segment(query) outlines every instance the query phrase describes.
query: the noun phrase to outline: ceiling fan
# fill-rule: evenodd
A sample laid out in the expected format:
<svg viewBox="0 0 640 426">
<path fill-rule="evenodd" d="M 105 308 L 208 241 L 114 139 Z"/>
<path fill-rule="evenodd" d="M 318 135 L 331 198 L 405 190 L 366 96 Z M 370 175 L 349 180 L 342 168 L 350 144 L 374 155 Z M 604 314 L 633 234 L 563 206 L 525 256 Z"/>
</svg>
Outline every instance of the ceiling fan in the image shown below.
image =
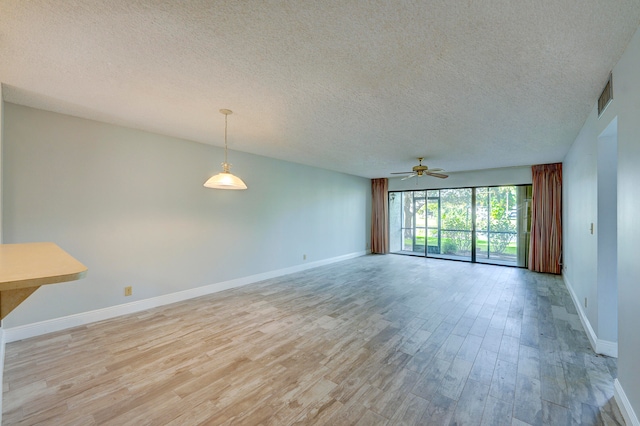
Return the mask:
<svg viewBox="0 0 640 426">
<path fill-rule="evenodd" d="M 394 172 L 390 174 L 410 174 L 400 180 L 405 180 L 411 178 L 415 176 L 419 177 L 425 175 L 431 176 L 439 178 L 447 178 L 448 175 L 440 173 L 444 169 L 431 169 L 424 165 L 422 165 L 423 157 L 418 157 L 419 165 L 413 167 L 411 172 Z"/>
</svg>

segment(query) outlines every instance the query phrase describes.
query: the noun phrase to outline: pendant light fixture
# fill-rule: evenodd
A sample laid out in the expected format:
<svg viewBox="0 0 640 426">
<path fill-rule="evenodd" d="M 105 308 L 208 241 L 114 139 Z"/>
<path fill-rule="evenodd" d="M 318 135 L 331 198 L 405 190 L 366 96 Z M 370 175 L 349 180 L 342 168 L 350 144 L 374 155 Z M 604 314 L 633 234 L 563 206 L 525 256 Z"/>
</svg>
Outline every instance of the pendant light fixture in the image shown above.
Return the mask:
<svg viewBox="0 0 640 426">
<path fill-rule="evenodd" d="M 231 166 L 227 160 L 227 121 L 228 115 L 232 114 L 232 111 L 228 109 L 221 109 L 219 112 L 225 115 L 225 125 L 224 140 L 225 144 L 224 155 L 224 162 L 222 163 L 223 171 L 220 173 L 209 178 L 204 184 L 205 187 L 215 189 L 238 190 L 244 190 L 248 188 L 241 178 L 235 176 L 229 171 Z"/>
</svg>

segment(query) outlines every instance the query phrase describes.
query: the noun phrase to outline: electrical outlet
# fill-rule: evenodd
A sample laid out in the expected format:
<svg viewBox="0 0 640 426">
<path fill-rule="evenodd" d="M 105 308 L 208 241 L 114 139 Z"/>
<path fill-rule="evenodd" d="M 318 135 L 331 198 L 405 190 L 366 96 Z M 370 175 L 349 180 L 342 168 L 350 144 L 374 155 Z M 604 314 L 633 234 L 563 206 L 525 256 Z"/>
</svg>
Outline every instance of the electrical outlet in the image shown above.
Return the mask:
<svg viewBox="0 0 640 426">
<path fill-rule="evenodd" d="M 584 307 L 587 308 L 588 306 L 588 300 L 585 296 L 584 301 Z"/>
<path fill-rule="evenodd" d="M 124 289 L 124 296 L 132 296 L 132 286 L 126 286 Z"/>
</svg>

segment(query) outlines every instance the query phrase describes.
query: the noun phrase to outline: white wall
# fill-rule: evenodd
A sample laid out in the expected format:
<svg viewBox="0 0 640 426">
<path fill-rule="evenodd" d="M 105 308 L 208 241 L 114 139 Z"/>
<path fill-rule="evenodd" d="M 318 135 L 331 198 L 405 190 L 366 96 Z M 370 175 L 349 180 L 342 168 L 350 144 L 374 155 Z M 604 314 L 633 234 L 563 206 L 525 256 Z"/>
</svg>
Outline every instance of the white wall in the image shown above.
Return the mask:
<svg viewBox="0 0 640 426">
<path fill-rule="evenodd" d="M 614 119 L 598 138 L 597 145 L 597 218 L 597 284 L 598 322 L 597 327 L 599 339 L 613 342 L 617 342 L 617 300 L 618 296 L 617 285 L 617 119 Z"/>
<path fill-rule="evenodd" d="M 617 323 L 617 250 L 616 246 L 617 228 L 617 119 L 604 114 L 599 120 L 596 107 L 594 107 L 564 160 L 563 176 L 563 274 L 565 282 L 572 292 L 595 351 L 616 357 L 618 336 Z"/>
<path fill-rule="evenodd" d="M 640 31 L 638 30 L 620 61 L 613 70 L 614 86 L 614 99 L 611 110 L 606 113 L 610 116 L 617 115 L 618 119 L 618 291 L 618 336 L 619 340 L 618 379 L 636 413 L 640 413 L 640 336 L 638 328 L 640 321 L 640 263 L 638 259 L 638 250 L 640 238 L 640 154 Z"/>
<path fill-rule="evenodd" d="M 564 161 L 564 210 L 563 218 L 565 278 L 581 302 L 585 296 L 591 301 L 597 301 L 598 291 L 604 288 L 597 281 L 597 272 L 594 268 L 598 265 L 597 244 L 598 222 L 608 218 L 598 217 L 598 142 L 605 142 L 607 127 L 617 119 L 617 291 L 618 381 L 616 390 L 623 393 L 616 397 L 626 415 L 640 413 L 640 334 L 637 329 L 640 322 L 640 263 L 637 255 L 640 238 L 640 223 L 638 214 L 640 207 L 640 78 L 640 30 L 638 30 L 618 63 L 613 70 L 614 100 L 599 119 L 594 108 Z M 602 328 L 611 323 L 612 318 L 597 318 L 606 312 L 591 303 L 586 312 L 590 323 L 597 334 L 607 335 Z M 591 235 L 589 231 L 590 222 L 596 223 L 596 234 Z"/>
<path fill-rule="evenodd" d="M 408 190 L 435 189 L 487 186 L 532 184 L 531 166 L 525 166 L 523 167 L 515 167 L 495 169 L 490 169 L 464 172 L 446 173 L 450 176 L 446 179 L 442 179 L 426 176 L 404 180 L 400 177 L 389 179 L 389 191 Z"/>
<path fill-rule="evenodd" d="M 366 251 L 370 236 L 370 180 L 253 155 L 231 151 L 229 157 L 234 172 L 248 184 L 248 191 L 221 191 L 204 188 L 202 184 L 211 175 L 219 172 L 224 153 L 220 148 L 6 103 L 4 110 L 4 237 L 6 243 L 53 241 L 86 265 L 90 271 L 84 280 L 42 287 L 4 319 L 5 327 L 14 327 L 171 293 L 311 262 Z M 133 285 L 133 296 L 124 298 L 123 287 Z"/>
<path fill-rule="evenodd" d="M 597 111 L 595 106 L 563 162 L 563 273 L 566 283 L 573 291 L 578 302 L 594 332 L 598 335 L 597 263 L 597 235 L 598 227 L 597 160 L 597 142 L 600 131 L 598 126 Z M 594 234 L 591 233 L 591 223 L 594 223 Z M 584 304 L 585 297 L 588 302 L 586 308 Z"/>
</svg>

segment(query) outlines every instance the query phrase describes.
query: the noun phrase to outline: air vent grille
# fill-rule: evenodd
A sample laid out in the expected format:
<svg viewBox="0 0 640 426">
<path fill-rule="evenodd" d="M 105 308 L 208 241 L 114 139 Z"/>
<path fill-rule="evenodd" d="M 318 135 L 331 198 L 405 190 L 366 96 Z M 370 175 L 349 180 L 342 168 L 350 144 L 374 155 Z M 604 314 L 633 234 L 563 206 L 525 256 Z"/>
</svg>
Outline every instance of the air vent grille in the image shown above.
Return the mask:
<svg viewBox="0 0 640 426">
<path fill-rule="evenodd" d="M 606 108 L 613 99 L 612 82 L 612 75 L 610 74 L 607 82 L 598 100 L 598 117 L 600 117 Z"/>
</svg>

